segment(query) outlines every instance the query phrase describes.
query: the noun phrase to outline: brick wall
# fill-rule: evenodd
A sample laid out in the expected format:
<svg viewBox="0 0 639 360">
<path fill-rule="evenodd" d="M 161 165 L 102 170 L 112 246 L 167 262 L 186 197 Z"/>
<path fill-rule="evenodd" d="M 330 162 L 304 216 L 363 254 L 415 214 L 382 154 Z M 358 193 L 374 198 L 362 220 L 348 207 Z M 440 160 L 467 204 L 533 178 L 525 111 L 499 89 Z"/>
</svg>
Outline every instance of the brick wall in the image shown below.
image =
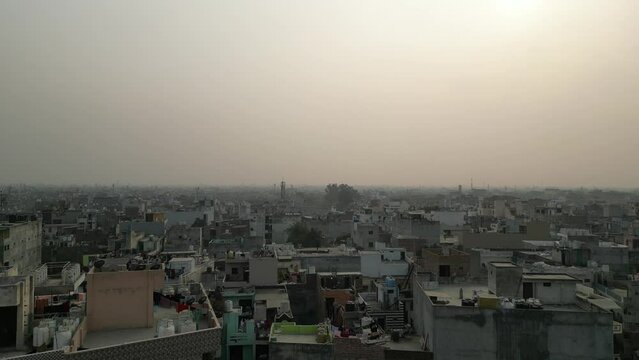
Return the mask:
<svg viewBox="0 0 639 360">
<path fill-rule="evenodd" d="M 359 338 L 340 338 L 336 337 L 333 342 L 334 346 L 334 360 L 385 360 L 384 352 L 384 348 L 378 345 L 369 345 L 363 344 Z"/>
<path fill-rule="evenodd" d="M 433 360 L 433 352 L 411 351 L 395 350 L 385 349 L 385 360 Z"/>
<path fill-rule="evenodd" d="M 220 347 L 221 328 L 216 328 L 166 337 L 128 343 L 117 346 L 106 347 L 67 353 L 60 350 L 27 355 L 13 358 L 17 360 L 133 360 L 151 359 L 158 360 L 189 359 L 202 359 L 204 354 L 212 354 L 211 359 Z"/>
</svg>

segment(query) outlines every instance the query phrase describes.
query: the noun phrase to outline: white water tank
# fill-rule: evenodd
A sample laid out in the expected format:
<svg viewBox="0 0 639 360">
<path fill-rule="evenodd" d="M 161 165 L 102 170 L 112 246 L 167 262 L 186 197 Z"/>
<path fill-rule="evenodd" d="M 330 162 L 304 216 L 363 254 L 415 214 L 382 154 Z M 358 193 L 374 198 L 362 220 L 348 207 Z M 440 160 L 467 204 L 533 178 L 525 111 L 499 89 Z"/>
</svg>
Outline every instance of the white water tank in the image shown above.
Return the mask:
<svg viewBox="0 0 639 360">
<path fill-rule="evenodd" d="M 64 348 L 64 347 L 69 345 L 72 335 L 71 331 L 70 330 L 66 328 L 61 326 L 60 328 L 59 326 L 59 331 L 56 332 L 54 338 L 54 349 L 56 350 Z"/>
<path fill-rule="evenodd" d="M 285 313 L 290 312 L 290 302 L 288 301 L 282 301 L 280 305 L 280 313 Z"/>
<path fill-rule="evenodd" d="M 224 304 L 224 308 L 225 312 L 232 312 L 233 308 L 233 302 L 230 300 L 226 300 Z"/>
<path fill-rule="evenodd" d="M 182 321 L 180 325 L 180 329 L 179 333 L 184 333 L 193 332 L 197 330 L 197 326 L 196 325 L 191 319 L 187 319 L 187 320 Z"/>
<path fill-rule="evenodd" d="M 44 328 L 36 327 L 33 330 L 33 346 L 35 347 L 39 347 L 44 344 L 44 336 L 43 338 L 42 330 L 47 329 L 48 331 L 48 328 Z"/>
<path fill-rule="evenodd" d="M 164 319 L 160 321 L 160 325 L 158 328 L 158 337 L 163 337 L 170 336 L 175 334 L 175 327 L 173 321 L 169 319 Z"/>
<path fill-rule="evenodd" d="M 49 328 L 50 327 L 45 326 L 44 327 L 40 327 L 40 333 L 43 343 L 47 345 L 51 343 L 51 332 Z"/>
</svg>

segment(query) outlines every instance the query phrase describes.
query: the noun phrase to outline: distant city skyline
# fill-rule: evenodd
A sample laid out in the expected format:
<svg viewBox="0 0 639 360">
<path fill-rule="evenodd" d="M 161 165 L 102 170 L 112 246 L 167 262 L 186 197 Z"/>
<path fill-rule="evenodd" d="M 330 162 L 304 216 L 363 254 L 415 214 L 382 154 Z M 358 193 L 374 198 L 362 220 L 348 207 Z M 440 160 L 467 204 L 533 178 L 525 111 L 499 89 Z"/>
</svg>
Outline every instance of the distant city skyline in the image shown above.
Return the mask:
<svg viewBox="0 0 639 360">
<path fill-rule="evenodd" d="M 103 2 L 7 0 L 0 5 L 0 183 L 67 184 L 262 185 L 277 183 L 324 185 L 330 183 L 468 187 L 471 176 L 477 186 L 598 187 L 636 188 L 639 183 L 639 160 L 635 155 L 639 121 L 639 1 L 414 1 L 410 0 L 357 2 L 348 0 L 315 2 L 283 1 L 239 1 L 225 2 L 113 1 Z"/>
</svg>

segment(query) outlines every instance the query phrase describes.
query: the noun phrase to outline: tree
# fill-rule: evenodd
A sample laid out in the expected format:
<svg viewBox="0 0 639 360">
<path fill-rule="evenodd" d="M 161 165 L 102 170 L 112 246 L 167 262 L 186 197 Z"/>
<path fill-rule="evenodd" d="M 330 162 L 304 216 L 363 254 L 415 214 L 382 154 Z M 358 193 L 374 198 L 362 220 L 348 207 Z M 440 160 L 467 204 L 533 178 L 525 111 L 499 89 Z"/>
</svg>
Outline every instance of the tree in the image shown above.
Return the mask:
<svg viewBox="0 0 639 360">
<path fill-rule="evenodd" d="M 304 247 L 316 247 L 314 248 L 320 247 L 322 238 L 322 232 L 314 228 L 311 228 L 307 234 L 307 235 L 303 244 Z"/>
<path fill-rule="evenodd" d="M 335 184 L 328 184 L 325 189 L 325 199 L 330 206 L 335 206 L 339 210 L 345 210 L 349 208 L 353 203 L 359 200 L 360 196 L 359 192 L 348 184 Z"/>
<path fill-rule="evenodd" d="M 301 222 L 297 222 L 287 229 L 288 237 L 288 242 L 293 244 L 298 247 L 318 247 L 321 245 L 321 241 L 323 237 L 322 232 L 314 228 L 308 228 L 305 224 Z"/>
<path fill-rule="evenodd" d="M 309 230 L 306 225 L 301 222 L 297 222 L 287 229 L 288 237 L 288 242 L 293 244 L 297 246 L 301 246 L 305 240 Z"/>
</svg>

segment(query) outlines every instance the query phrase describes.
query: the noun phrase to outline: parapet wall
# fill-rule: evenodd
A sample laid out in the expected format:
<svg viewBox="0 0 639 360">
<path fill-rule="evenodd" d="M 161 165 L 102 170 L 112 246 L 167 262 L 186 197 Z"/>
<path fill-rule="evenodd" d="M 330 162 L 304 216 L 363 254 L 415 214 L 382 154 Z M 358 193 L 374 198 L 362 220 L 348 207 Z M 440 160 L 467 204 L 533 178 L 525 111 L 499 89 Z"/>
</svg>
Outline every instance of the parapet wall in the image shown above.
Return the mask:
<svg viewBox="0 0 639 360">
<path fill-rule="evenodd" d="M 156 338 L 144 341 L 133 342 L 120 345 L 66 353 L 62 350 L 45 352 L 33 354 L 12 358 L 18 360 L 140 360 L 145 359 L 164 360 L 185 359 L 202 360 L 205 353 L 209 355 L 212 360 L 220 346 L 221 327 L 160 338 Z"/>
</svg>

